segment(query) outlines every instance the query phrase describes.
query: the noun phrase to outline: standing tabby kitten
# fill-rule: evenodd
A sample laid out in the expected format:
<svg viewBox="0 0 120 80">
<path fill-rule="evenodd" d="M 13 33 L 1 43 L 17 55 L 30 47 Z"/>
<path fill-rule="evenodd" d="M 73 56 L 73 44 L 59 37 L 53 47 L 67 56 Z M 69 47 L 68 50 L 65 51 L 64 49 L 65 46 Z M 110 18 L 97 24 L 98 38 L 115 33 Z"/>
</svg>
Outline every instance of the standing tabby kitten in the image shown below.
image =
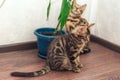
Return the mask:
<svg viewBox="0 0 120 80">
<path fill-rule="evenodd" d="M 84 23 L 80 21 L 83 19 L 81 17 L 81 16 L 87 5 L 86 4 L 81 6 L 76 3 L 76 0 L 75 0 L 73 4 L 73 9 L 72 10 L 69 14 L 65 25 L 65 29 L 68 33 L 72 32 L 72 31 L 76 26 L 82 24 L 80 23 Z M 88 22 L 83 22 L 86 24 Z M 83 21 L 85 21 L 84 19 Z M 80 20 L 80 19 L 81 19 L 81 20 Z"/>
<path fill-rule="evenodd" d="M 25 77 L 31 77 L 40 76 L 45 74 L 51 71 L 52 70 L 64 71 L 65 70 L 76 72 L 80 72 L 82 67 L 82 64 L 80 63 L 79 54 L 80 54 L 79 52 L 83 49 L 86 44 L 88 38 L 87 37 L 87 29 L 91 27 L 91 25 L 89 26 L 79 26 L 74 29 L 71 34 L 60 36 L 53 40 L 50 45 L 48 50 L 46 64 L 44 68 L 38 71 L 25 73 L 26 72 L 12 72 L 11 74 L 12 76 Z"/>
<path fill-rule="evenodd" d="M 81 17 L 81 16 L 83 12 L 86 8 L 87 5 L 85 4 L 81 6 L 75 2 L 77 1 L 75 0 L 70 1 L 73 2 L 73 8 L 69 14 L 65 25 L 65 28 L 68 33 L 71 33 L 73 29 L 77 26 L 79 26 L 83 25 L 88 26 L 89 25 L 88 21 L 84 18 Z M 72 4 L 72 3 L 71 2 L 71 4 Z"/>
</svg>

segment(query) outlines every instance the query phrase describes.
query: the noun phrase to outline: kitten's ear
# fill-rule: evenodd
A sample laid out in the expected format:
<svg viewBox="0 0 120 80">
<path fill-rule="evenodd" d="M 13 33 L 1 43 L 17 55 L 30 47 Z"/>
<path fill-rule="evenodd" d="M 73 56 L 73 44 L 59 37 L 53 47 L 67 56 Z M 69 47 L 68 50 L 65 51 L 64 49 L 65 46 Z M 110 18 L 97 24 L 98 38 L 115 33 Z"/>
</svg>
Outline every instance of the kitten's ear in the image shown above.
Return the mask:
<svg viewBox="0 0 120 80">
<path fill-rule="evenodd" d="M 73 0 L 73 6 L 75 7 L 77 3 L 76 0 Z"/>
<path fill-rule="evenodd" d="M 90 24 L 89 24 L 88 28 L 90 28 L 96 24 L 94 23 Z"/>
<path fill-rule="evenodd" d="M 88 4 L 85 4 L 81 6 L 81 10 L 84 11 L 86 9 L 87 5 Z"/>
</svg>

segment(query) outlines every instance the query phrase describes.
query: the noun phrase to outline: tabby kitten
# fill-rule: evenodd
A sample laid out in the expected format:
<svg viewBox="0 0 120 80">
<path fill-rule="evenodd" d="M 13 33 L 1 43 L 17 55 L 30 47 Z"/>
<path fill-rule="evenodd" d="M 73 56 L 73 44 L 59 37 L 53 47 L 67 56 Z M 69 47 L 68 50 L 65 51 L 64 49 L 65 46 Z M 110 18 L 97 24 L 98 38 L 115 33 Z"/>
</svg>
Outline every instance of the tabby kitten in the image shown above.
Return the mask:
<svg viewBox="0 0 120 80">
<path fill-rule="evenodd" d="M 86 7 L 86 4 L 81 6 L 75 2 L 77 1 L 75 0 L 74 0 L 73 4 L 73 8 L 69 15 L 68 16 L 65 26 L 67 33 L 71 33 L 74 28 L 79 25 L 83 25 L 88 26 L 89 25 L 88 21 L 84 18 L 81 17 L 82 14 Z M 90 52 L 92 50 L 89 48 L 90 36 L 90 31 L 88 28 L 88 34 L 89 32 L 88 36 L 89 40 L 87 44 L 86 44 L 84 48 L 80 53 L 82 54 Z"/>
<path fill-rule="evenodd" d="M 52 70 L 64 71 L 66 70 L 76 72 L 80 72 L 82 67 L 84 66 L 80 63 L 79 54 L 80 54 L 79 52 L 83 49 L 86 44 L 88 38 L 87 37 L 87 29 L 91 27 L 92 25 L 89 26 L 79 26 L 75 28 L 72 32 L 72 33 L 66 35 L 60 36 L 59 36 L 51 42 L 51 43 L 48 50 L 46 64 L 44 68 L 38 71 L 25 73 L 26 72 L 12 72 L 11 74 L 12 76 L 25 77 L 31 77 L 40 76 L 45 74 L 51 71 Z"/>
<path fill-rule="evenodd" d="M 74 2 L 73 8 L 69 15 L 68 16 L 65 26 L 65 30 L 69 33 L 72 32 L 72 31 L 76 26 L 82 24 L 80 23 L 84 23 L 87 24 L 88 22 L 84 19 L 85 20 L 81 20 L 84 18 L 81 18 L 81 16 L 87 5 L 86 4 L 81 6 L 76 4 L 76 2 Z M 76 7 L 76 5 L 77 5 L 77 6 Z M 81 22 L 82 21 L 84 22 Z"/>
</svg>

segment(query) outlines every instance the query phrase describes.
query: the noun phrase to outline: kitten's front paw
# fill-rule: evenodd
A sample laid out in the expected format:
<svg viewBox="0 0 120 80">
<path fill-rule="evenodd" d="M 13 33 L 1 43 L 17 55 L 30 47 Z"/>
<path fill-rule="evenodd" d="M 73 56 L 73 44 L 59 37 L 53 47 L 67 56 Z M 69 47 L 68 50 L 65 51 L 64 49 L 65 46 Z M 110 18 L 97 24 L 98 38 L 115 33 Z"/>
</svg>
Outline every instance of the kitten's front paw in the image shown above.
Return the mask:
<svg viewBox="0 0 120 80">
<path fill-rule="evenodd" d="M 83 54 L 91 52 L 91 49 L 87 48 L 83 49 L 81 52 L 80 50 L 80 54 Z"/>
<path fill-rule="evenodd" d="M 81 69 L 79 68 L 75 68 L 77 69 L 73 69 L 73 72 L 79 73 L 80 71 L 81 73 Z"/>
<path fill-rule="evenodd" d="M 79 66 L 79 68 L 83 68 L 83 64 L 79 64 L 78 68 Z"/>
<path fill-rule="evenodd" d="M 83 52 L 87 53 L 91 52 L 91 49 L 89 48 L 87 48 L 83 50 L 85 51 Z"/>
</svg>

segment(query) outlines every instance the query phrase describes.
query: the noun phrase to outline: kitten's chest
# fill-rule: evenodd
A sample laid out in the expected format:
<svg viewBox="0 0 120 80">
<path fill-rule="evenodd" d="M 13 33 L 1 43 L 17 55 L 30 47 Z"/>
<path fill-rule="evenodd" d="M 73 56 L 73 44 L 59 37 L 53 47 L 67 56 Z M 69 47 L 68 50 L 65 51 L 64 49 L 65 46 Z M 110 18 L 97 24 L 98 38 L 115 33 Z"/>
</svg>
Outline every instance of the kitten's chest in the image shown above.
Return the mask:
<svg viewBox="0 0 120 80">
<path fill-rule="evenodd" d="M 75 46 L 70 47 L 71 52 L 73 50 L 79 51 L 78 52 L 83 49 L 86 43 L 84 42 L 85 43 L 75 45 Z"/>
<path fill-rule="evenodd" d="M 83 44 L 78 45 L 78 51 L 79 53 L 82 49 L 83 51 L 84 46 L 85 48 L 86 42 L 81 43 Z"/>
</svg>

